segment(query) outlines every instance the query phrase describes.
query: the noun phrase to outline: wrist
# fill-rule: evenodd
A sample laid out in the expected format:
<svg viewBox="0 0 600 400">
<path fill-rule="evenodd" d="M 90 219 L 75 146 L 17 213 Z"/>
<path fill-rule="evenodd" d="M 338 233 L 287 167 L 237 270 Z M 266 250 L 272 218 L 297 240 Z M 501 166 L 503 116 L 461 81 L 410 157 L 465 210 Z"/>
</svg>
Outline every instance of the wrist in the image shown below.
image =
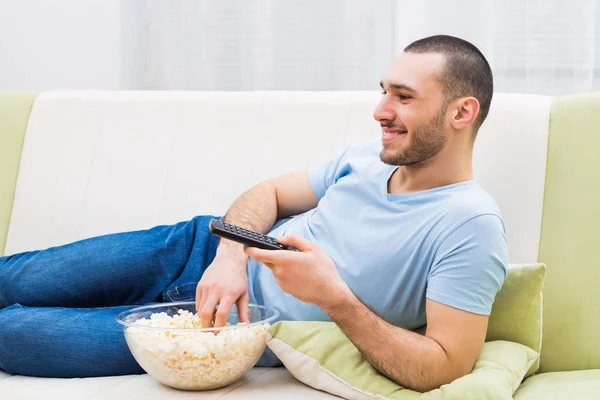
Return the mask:
<svg viewBox="0 0 600 400">
<path fill-rule="evenodd" d="M 243 245 L 238 243 L 223 239 L 217 248 L 215 259 L 223 259 L 241 266 L 243 265 L 245 267 L 248 258 L 243 249 Z"/>
<path fill-rule="evenodd" d="M 349 287 L 345 283 L 332 290 L 326 298 L 321 302 L 320 307 L 323 311 L 330 315 L 330 316 L 338 311 L 353 307 L 353 302 L 357 300 L 356 297 Z"/>
</svg>

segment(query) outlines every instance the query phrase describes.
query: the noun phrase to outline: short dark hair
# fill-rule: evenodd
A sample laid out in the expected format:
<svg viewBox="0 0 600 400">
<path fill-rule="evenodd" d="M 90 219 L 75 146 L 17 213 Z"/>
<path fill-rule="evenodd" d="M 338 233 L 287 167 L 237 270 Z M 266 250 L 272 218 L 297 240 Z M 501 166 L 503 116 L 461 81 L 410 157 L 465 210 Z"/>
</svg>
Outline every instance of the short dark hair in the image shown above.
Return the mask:
<svg viewBox="0 0 600 400">
<path fill-rule="evenodd" d="M 485 57 L 477 47 L 468 41 L 448 35 L 435 35 L 418 40 L 408 45 L 403 51 L 409 53 L 441 53 L 445 58 L 445 65 L 442 74 L 439 78 L 447 104 L 450 101 L 460 97 L 469 96 L 475 97 L 480 102 L 480 111 L 474 122 L 474 136 L 486 118 L 491 104 L 493 93 L 493 75 L 489 64 Z"/>
</svg>

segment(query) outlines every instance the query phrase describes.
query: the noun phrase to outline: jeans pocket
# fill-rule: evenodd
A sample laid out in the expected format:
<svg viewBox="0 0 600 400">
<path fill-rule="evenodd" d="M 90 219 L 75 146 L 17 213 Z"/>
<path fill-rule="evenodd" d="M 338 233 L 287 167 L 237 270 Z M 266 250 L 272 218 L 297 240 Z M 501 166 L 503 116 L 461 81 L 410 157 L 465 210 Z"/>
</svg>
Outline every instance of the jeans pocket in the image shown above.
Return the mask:
<svg viewBox="0 0 600 400">
<path fill-rule="evenodd" d="M 197 282 L 191 283 L 177 286 L 174 288 L 163 293 L 163 302 L 168 302 L 195 301 L 195 295 Z"/>
</svg>

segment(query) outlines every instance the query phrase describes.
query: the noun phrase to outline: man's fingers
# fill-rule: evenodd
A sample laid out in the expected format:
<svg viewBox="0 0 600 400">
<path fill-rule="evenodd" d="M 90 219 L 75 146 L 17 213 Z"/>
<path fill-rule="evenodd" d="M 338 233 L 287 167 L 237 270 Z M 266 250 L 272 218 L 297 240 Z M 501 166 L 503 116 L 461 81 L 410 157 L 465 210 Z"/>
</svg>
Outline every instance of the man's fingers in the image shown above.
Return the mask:
<svg viewBox="0 0 600 400">
<path fill-rule="evenodd" d="M 196 306 L 196 311 L 199 315 L 200 314 L 205 304 L 210 297 L 214 297 L 215 296 L 214 294 L 211 296 L 211 292 L 209 287 L 200 287 L 197 289 Z"/>
<path fill-rule="evenodd" d="M 202 308 L 203 303 L 202 298 L 203 298 L 202 293 L 202 289 L 199 285 L 196 290 L 196 298 L 195 300 L 196 304 L 195 305 L 197 314 Z"/>
<path fill-rule="evenodd" d="M 289 235 L 280 237 L 277 239 L 279 243 L 291 246 L 296 248 L 301 251 L 306 251 L 315 250 L 316 244 L 303 238 L 299 236 L 294 234 Z"/>
<path fill-rule="evenodd" d="M 247 255 L 253 259 L 258 261 L 257 257 L 258 258 L 262 257 L 264 254 L 262 254 L 266 251 L 255 247 L 244 246 L 244 251 Z"/>
<path fill-rule="evenodd" d="M 212 322 L 215 311 L 216 306 L 218 302 L 218 297 L 211 296 L 205 301 L 201 308 L 199 312 L 199 316 L 201 321 L 201 327 L 204 328 L 212 327 Z"/>
<path fill-rule="evenodd" d="M 285 250 L 265 250 L 257 248 L 251 247 L 245 247 L 244 250 L 246 254 L 254 260 L 260 262 L 265 263 L 269 263 L 277 265 L 280 264 L 285 264 L 291 260 L 290 256 L 292 252 Z M 295 253 L 296 256 L 299 253 Z"/>
<path fill-rule="evenodd" d="M 230 297 L 225 297 L 220 300 L 220 303 L 215 315 L 215 320 L 214 327 L 222 327 L 226 324 L 228 317 L 230 311 L 234 303 L 234 299 Z"/>
<path fill-rule="evenodd" d="M 249 317 L 249 296 L 247 290 L 238 300 L 236 304 L 238 309 L 238 313 L 240 322 L 250 322 Z"/>
</svg>

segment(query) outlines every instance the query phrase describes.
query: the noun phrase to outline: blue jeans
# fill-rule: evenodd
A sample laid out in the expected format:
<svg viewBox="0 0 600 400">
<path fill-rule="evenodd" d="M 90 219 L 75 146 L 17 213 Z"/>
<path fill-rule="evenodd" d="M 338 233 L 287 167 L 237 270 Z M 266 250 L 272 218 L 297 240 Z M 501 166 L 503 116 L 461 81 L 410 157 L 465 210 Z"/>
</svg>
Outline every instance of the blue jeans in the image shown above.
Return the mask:
<svg viewBox="0 0 600 400">
<path fill-rule="evenodd" d="M 131 354 L 125 341 L 122 327 L 114 320 L 117 314 L 133 306 L 169 301 L 194 300 L 196 286 L 204 271 L 214 258 L 219 238 L 209 233 L 208 226 L 211 216 L 199 216 L 189 221 L 145 230 L 106 235 L 40 251 L 33 251 L 0 258 L 0 368 L 12 374 L 47 377 L 87 377 L 144 373 Z"/>
</svg>

